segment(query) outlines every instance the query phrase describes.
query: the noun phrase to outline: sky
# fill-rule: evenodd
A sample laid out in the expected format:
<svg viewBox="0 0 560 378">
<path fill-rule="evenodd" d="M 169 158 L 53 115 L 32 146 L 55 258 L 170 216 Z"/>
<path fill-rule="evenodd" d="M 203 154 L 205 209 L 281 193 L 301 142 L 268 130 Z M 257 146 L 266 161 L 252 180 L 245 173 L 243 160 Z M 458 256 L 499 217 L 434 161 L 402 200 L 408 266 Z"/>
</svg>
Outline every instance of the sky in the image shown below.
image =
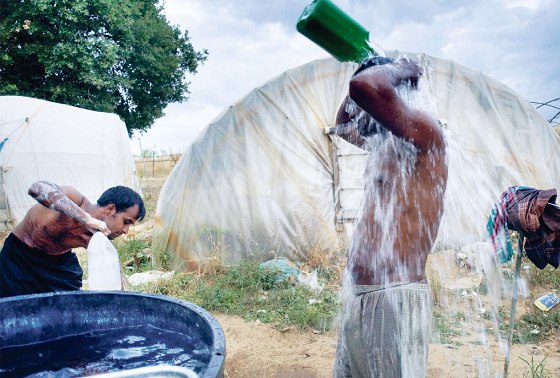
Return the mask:
<svg viewBox="0 0 560 378">
<path fill-rule="evenodd" d="M 444 58 L 480 71 L 505 84 L 527 100 L 542 103 L 560 97 L 560 1 L 556 0 L 331 0 L 335 4 L 369 31 L 370 41 L 386 50 L 398 50 Z M 137 155 L 146 150 L 160 154 L 183 153 L 187 148 L 213 120 L 252 90 L 290 69 L 330 55 L 296 30 L 296 23 L 304 8 L 312 0 L 165 0 L 160 3 L 169 22 L 187 32 L 195 50 L 208 49 L 208 60 L 200 66 L 196 74 L 187 76 L 190 93 L 186 102 L 169 104 L 150 130 L 141 135 L 134 135 L 131 140 L 132 152 Z M 557 111 L 550 109 L 542 113 L 546 118 L 552 117 Z M 554 104 L 560 108 L 560 100 Z"/>
</svg>

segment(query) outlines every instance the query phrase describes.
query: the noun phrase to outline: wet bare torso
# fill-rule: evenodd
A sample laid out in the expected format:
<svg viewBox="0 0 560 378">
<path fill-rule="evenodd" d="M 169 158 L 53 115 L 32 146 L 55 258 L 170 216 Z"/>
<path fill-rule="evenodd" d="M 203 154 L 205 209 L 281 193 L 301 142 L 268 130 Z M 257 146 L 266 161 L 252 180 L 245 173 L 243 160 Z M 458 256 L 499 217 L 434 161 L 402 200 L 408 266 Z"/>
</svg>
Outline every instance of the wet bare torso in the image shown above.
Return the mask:
<svg viewBox="0 0 560 378">
<path fill-rule="evenodd" d="M 39 204 L 32 207 L 24 218 L 16 227 L 12 232 L 19 239 L 30 247 L 39 249 L 48 254 L 59 254 L 67 252 L 73 248 L 83 247 L 86 248 L 93 234 L 81 223 L 57 211 L 49 209 Z"/>
<path fill-rule="evenodd" d="M 365 200 L 362 218 L 357 222 L 352 248 L 349 257 L 349 265 L 352 270 L 355 284 L 366 285 L 383 285 L 400 282 L 417 282 L 425 279 L 425 264 L 438 232 L 440 220 L 443 209 L 443 201 L 447 171 L 444 155 L 418 155 L 410 175 L 402 175 L 402 166 L 394 156 L 384 156 L 372 176 L 371 158 L 366 169 L 364 195 L 370 197 Z"/>
</svg>

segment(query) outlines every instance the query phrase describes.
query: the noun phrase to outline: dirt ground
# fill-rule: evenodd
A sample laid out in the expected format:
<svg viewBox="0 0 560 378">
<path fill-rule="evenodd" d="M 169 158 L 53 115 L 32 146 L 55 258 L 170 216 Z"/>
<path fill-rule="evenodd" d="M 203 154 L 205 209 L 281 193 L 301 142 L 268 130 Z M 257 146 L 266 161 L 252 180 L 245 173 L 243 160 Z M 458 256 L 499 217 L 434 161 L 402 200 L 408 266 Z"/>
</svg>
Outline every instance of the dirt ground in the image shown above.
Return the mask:
<svg viewBox="0 0 560 378">
<path fill-rule="evenodd" d="M 332 377 L 331 369 L 334 361 L 338 331 L 322 334 L 306 331 L 289 330 L 281 332 L 266 324 L 245 321 L 237 316 L 213 314 L 222 326 L 226 336 L 226 359 L 224 376 L 228 378 L 247 377 L 272 377 L 276 378 L 301 377 Z M 489 348 L 480 346 L 471 335 L 453 340 L 463 345 L 429 344 L 428 377 L 439 378 L 456 378 L 496 377 L 503 372 L 505 357 L 495 342 L 491 342 Z M 560 334 L 551 340 L 538 345 L 528 344 L 514 344 L 509 365 L 509 377 L 532 377 L 529 367 L 519 356 L 530 362 L 533 355 L 535 366 L 546 356 L 544 374 L 535 377 L 560 377 Z"/>
</svg>

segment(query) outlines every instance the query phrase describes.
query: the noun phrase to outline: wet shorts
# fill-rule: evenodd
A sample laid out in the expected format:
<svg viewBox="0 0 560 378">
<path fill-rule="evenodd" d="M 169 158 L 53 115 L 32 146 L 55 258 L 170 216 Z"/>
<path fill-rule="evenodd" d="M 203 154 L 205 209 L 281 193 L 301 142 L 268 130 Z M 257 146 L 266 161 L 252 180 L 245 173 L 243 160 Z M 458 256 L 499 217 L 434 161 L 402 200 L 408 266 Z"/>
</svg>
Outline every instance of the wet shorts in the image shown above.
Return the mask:
<svg viewBox="0 0 560 378">
<path fill-rule="evenodd" d="M 425 377 L 427 370 L 428 347 L 431 330 L 432 304 L 432 293 L 428 283 L 408 283 L 406 284 L 393 284 L 385 286 L 373 285 L 357 285 L 345 304 L 333 372 L 334 377 L 381 377 L 385 378 L 396 377 Z"/>
</svg>

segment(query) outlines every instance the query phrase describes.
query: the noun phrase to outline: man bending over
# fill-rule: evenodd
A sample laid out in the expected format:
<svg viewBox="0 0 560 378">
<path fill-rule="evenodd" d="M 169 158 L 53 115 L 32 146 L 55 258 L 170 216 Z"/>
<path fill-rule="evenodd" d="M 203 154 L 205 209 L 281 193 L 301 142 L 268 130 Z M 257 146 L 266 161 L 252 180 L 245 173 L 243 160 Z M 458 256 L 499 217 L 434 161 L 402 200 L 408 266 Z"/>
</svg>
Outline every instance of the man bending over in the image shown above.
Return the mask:
<svg viewBox="0 0 560 378">
<path fill-rule="evenodd" d="M 131 189 L 123 186 L 116 186 L 105 191 L 96 203 L 92 203 L 73 187 L 65 186 L 60 187 L 52 182 L 41 181 L 33 184 L 27 192 L 40 203 L 34 205 L 6 239 L 0 254 L 0 297 L 49 292 L 79 290 L 82 286 L 82 269 L 75 254 L 71 249 L 81 247 L 86 248 L 94 232 L 100 231 L 111 240 L 128 232 L 130 226 L 145 216 L 145 208 L 141 196 Z"/>
</svg>

